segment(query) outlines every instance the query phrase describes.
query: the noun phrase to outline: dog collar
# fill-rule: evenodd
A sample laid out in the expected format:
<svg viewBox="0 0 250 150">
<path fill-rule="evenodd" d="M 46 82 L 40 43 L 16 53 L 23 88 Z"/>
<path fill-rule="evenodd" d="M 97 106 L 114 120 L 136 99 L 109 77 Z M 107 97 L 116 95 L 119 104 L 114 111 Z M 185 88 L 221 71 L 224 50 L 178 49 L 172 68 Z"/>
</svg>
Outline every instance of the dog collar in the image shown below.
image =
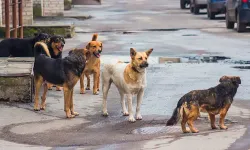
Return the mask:
<svg viewBox="0 0 250 150">
<path fill-rule="evenodd" d="M 136 68 L 132 66 L 132 68 L 135 72 L 140 73 Z"/>
</svg>

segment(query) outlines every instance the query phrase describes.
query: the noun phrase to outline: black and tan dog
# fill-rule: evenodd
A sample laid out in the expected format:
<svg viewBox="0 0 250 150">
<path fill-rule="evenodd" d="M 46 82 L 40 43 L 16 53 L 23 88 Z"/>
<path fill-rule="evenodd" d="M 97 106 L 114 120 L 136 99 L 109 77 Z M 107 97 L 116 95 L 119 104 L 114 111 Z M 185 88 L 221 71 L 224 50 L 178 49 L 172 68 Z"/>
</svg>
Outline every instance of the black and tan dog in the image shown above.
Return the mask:
<svg viewBox="0 0 250 150">
<path fill-rule="evenodd" d="M 38 33 L 40 34 L 35 34 L 35 37 L 31 38 L 23 38 L 25 39 L 13 38 L 5 39 L 0 42 L 0 57 L 34 57 L 34 47 L 35 43 L 41 41 L 41 42 L 45 42 L 49 41 L 50 37 L 50 35 L 46 33 Z"/>
<path fill-rule="evenodd" d="M 47 90 L 48 88 L 46 84 L 44 86 L 44 90 L 43 94 L 41 98 L 42 99 L 41 106 L 39 106 L 39 94 L 40 88 L 45 79 L 45 81 L 55 85 L 62 86 L 64 90 L 64 110 L 66 113 L 67 118 L 71 118 L 76 116 L 80 114 L 74 111 L 73 104 L 73 90 L 75 85 L 78 81 L 85 67 L 86 60 L 87 60 L 90 54 L 86 49 L 76 49 L 70 51 L 68 56 L 64 58 L 53 59 L 43 54 L 40 54 L 35 57 L 35 61 L 33 71 L 34 71 L 35 87 L 35 91 L 34 110 L 46 109 L 45 108 L 45 103 Z"/>
<path fill-rule="evenodd" d="M 100 82 L 100 55 L 102 51 L 103 45 L 102 47 L 102 42 L 98 41 L 97 42 L 98 34 L 93 34 L 92 41 L 90 41 L 86 47 L 86 48 L 91 54 L 90 58 L 89 59 L 85 69 L 80 79 L 80 93 L 83 94 L 85 93 L 84 84 L 84 74 L 87 78 L 87 85 L 86 90 L 90 90 L 90 75 L 93 74 L 94 85 L 93 86 L 93 94 L 96 95 L 98 94 Z"/>
<path fill-rule="evenodd" d="M 183 133 L 186 133 L 190 132 L 190 131 L 186 129 L 186 122 L 191 130 L 191 132 L 195 133 L 200 132 L 194 127 L 193 122 L 195 120 L 200 116 L 200 112 L 206 112 L 209 114 L 209 118 L 211 122 L 211 128 L 214 129 L 218 129 L 215 125 L 215 115 L 220 114 L 219 125 L 220 129 L 227 129 L 227 126 L 225 126 L 224 121 L 226 114 L 232 103 L 235 95 L 239 86 L 240 83 L 241 85 L 241 81 L 240 77 L 236 76 L 224 76 L 220 78 L 220 84 L 214 87 L 210 88 L 206 90 L 195 90 L 188 93 L 183 96 L 178 102 L 177 106 L 174 111 L 172 116 L 167 122 L 166 126 L 171 126 L 177 123 L 180 118 L 182 119 L 181 124 L 182 129 Z"/>
</svg>

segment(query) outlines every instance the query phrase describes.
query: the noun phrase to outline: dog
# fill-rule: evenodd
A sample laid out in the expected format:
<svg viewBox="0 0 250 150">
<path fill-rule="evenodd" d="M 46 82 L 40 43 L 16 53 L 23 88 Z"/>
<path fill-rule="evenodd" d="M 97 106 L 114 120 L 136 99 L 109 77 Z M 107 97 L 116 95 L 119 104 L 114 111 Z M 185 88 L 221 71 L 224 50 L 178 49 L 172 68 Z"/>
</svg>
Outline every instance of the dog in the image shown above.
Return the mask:
<svg viewBox="0 0 250 150">
<path fill-rule="evenodd" d="M 52 58 L 56 58 L 54 59 L 61 58 L 62 58 L 62 51 L 64 47 L 65 43 L 65 41 L 64 37 L 63 37 L 59 35 L 55 35 L 53 36 L 52 36 L 47 44 L 48 46 L 51 57 Z M 48 90 L 52 90 L 52 87 L 53 85 L 49 83 L 47 84 L 48 86 Z M 61 87 L 57 86 L 56 87 L 56 91 L 60 91 L 62 90 Z"/>
<path fill-rule="evenodd" d="M 140 113 L 140 105 L 141 105 L 144 93 L 144 90 L 146 86 L 146 69 L 149 65 L 147 61 L 148 57 L 149 57 L 153 50 L 152 48 L 144 52 L 138 52 L 133 48 L 131 48 L 130 51 L 131 62 L 128 64 L 120 62 L 118 62 L 115 64 L 105 64 L 102 73 L 102 80 L 103 102 L 103 114 L 104 116 L 108 116 L 107 107 L 107 98 L 108 92 L 112 83 L 114 83 L 118 90 L 121 97 L 121 102 L 123 114 L 124 116 L 128 116 L 129 114 L 129 122 L 134 122 L 136 121 L 133 114 L 132 105 L 132 97 L 133 95 L 137 95 L 137 96 L 136 119 L 141 121 L 142 117 Z M 127 97 L 128 103 L 128 112 L 125 105 L 124 95 L 128 96 Z"/>
<path fill-rule="evenodd" d="M 48 88 L 46 84 L 44 84 L 44 90 L 43 94 L 41 98 L 42 99 L 41 106 L 39 106 L 39 94 L 40 88 L 44 80 L 47 82 L 60 86 L 62 86 L 64 90 L 64 110 L 66 113 L 66 117 L 68 118 L 72 118 L 79 115 L 80 114 L 74 111 L 73 102 L 73 90 L 75 85 L 78 81 L 85 67 L 86 60 L 90 57 L 90 53 L 85 49 L 75 49 L 70 51 L 68 56 L 64 58 L 53 59 L 43 54 L 40 54 L 35 57 L 34 68 L 33 67 L 35 86 L 35 92 L 34 109 L 35 111 L 44 110 L 45 108 L 46 95 Z"/>
<path fill-rule="evenodd" d="M 46 33 L 40 33 L 38 34 L 34 34 L 35 37 L 29 38 L 19 39 L 21 38 L 11 38 L 5 39 L 0 42 L 0 57 L 34 57 L 34 47 L 35 43 L 40 41 L 43 42 L 48 42 L 50 38 L 50 35 Z"/>
<path fill-rule="evenodd" d="M 200 116 L 200 112 L 207 112 L 209 115 L 209 119 L 211 124 L 211 128 L 214 129 L 218 129 L 215 125 L 215 115 L 220 114 L 219 125 L 220 129 L 227 129 L 227 127 L 224 123 L 225 117 L 233 101 L 233 99 L 241 82 L 241 81 L 240 77 L 236 76 L 224 76 L 220 78 L 219 82 L 220 82 L 217 86 L 204 90 L 195 90 L 191 91 L 183 96 L 178 102 L 177 106 L 174 110 L 172 117 L 168 120 L 166 125 L 169 126 L 175 125 L 179 120 L 180 118 L 182 119 L 181 124 L 182 129 L 183 133 L 187 133 L 191 132 L 186 128 L 186 123 L 187 123 L 192 133 L 196 133 L 200 131 L 194 127 L 193 122 Z"/>
<path fill-rule="evenodd" d="M 93 34 L 92 41 L 89 42 L 86 47 L 87 50 L 90 51 L 91 55 L 90 59 L 89 59 L 87 64 L 86 65 L 85 69 L 80 79 L 80 94 L 84 94 L 85 93 L 84 84 L 84 74 L 87 78 L 87 85 L 86 90 L 90 90 L 90 75 L 93 74 L 94 85 L 93 86 L 93 93 L 94 95 L 98 95 L 100 80 L 100 55 L 102 51 L 103 45 L 102 47 L 102 42 L 98 41 L 97 42 L 98 34 Z"/>
</svg>

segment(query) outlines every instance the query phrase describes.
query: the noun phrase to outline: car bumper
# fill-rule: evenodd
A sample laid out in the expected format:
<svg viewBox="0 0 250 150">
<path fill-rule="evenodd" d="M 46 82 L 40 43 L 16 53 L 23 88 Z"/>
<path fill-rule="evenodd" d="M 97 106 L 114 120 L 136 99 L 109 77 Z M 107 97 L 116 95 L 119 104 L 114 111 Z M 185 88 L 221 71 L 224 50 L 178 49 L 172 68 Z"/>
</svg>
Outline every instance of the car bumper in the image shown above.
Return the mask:
<svg viewBox="0 0 250 150">
<path fill-rule="evenodd" d="M 195 0 L 195 4 L 198 5 L 205 5 L 206 7 L 207 4 L 207 0 Z"/>
<path fill-rule="evenodd" d="M 250 9 L 242 9 L 239 11 L 239 15 L 240 17 L 239 18 L 241 23 L 250 23 Z"/>
<path fill-rule="evenodd" d="M 211 12 L 221 13 L 225 13 L 226 9 L 225 4 L 225 2 L 215 2 L 213 3 L 209 3 L 208 6 Z"/>
</svg>

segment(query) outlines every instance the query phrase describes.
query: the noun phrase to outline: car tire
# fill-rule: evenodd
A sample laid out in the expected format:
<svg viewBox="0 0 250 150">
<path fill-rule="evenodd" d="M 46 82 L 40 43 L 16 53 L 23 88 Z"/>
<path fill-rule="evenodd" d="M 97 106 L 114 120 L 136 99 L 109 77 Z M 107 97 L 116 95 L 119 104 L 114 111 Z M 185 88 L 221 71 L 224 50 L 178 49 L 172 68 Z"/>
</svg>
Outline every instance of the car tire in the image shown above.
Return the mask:
<svg viewBox="0 0 250 150">
<path fill-rule="evenodd" d="M 246 24 L 242 23 L 240 23 L 239 14 L 238 12 L 237 17 L 237 28 L 236 29 L 238 33 L 243 32 L 244 32 L 246 28 Z"/>
<path fill-rule="evenodd" d="M 229 20 L 229 15 L 226 11 L 226 28 L 229 29 L 233 29 L 234 27 L 234 25 L 235 23 Z"/>
<path fill-rule="evenodd" d="M 193 9 L 195 15 L 199 14 L 199 7 L 198 6 L 194 4 L 194 9 L 193 7 L 194 11 Z"/>
<path fill-rule="evenodd" d="M 180 7 L 181 9 L 185 9 L 186 8 L 186 4 L 185 0 L 180 0 Z"/>
<path fill-rule="evenodd" d="M 215 13 L 211 12 L 208 7 L 207 10 L 207 14 L 209 19 L 211 20 L 215 19 Z"/>
<path fill-rule="evenodd" d="M 194 7 L 191 6 L 191 3 L 190 5 L 190 13 L 194 13 Z"/>
</svg>

